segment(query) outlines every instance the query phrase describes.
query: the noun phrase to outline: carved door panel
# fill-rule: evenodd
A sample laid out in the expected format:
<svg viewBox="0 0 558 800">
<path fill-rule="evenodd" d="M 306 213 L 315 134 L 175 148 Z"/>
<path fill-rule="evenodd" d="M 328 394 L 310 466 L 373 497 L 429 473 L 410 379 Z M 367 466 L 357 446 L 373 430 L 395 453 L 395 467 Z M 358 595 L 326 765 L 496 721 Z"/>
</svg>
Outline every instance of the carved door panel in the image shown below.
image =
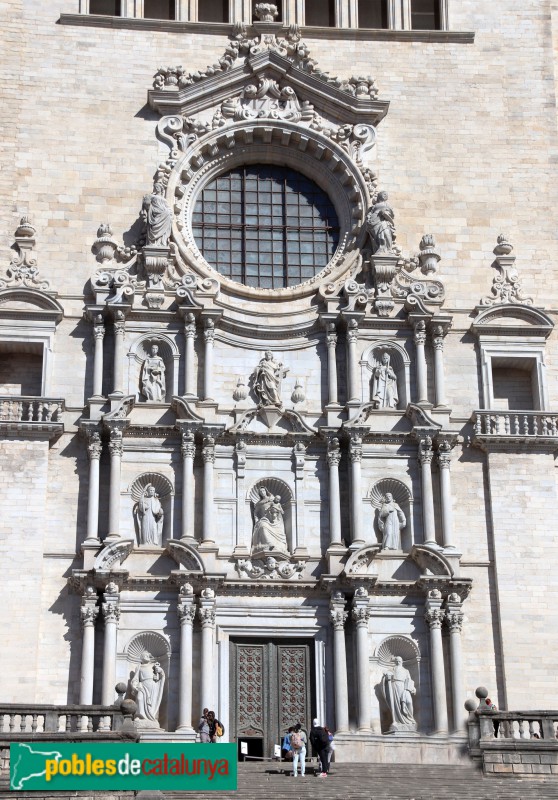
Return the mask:
<svg viewBox="0 0 558 800">
<path fill-rule="evenodd" d="M 273 744 L 279 744 L 288 727 L 300 721 L 308 730 L 311 722 L 312 706 L 312 646 L 308 643 L 282 641 L 231 643 L 231 678 L 230 685 L 231 735 L 233 739 L 247 741 L 249 755 L 272 756 Z"/>
</svg>

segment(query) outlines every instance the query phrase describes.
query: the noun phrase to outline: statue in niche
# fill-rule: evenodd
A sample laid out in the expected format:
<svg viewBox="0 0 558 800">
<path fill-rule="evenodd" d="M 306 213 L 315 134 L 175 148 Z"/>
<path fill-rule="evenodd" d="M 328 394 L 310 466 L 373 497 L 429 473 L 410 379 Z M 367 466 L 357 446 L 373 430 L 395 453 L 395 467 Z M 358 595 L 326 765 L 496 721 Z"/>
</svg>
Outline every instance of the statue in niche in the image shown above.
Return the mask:
<svg viewBox="0 0 558 800">
<path fill-rule="evenodd" d="M 152 484 L 148 484 L 145 488 L 136 506 L 136 516 L 138 524 L 140 544 L 146 544 L 158 547 L 162 547 L 162 540 L 164 513 L 162 505 L 156 492 L 155 488 Z"/>
<path fill-rule="evenodd" d="M 161 666 L 148 651 L 144 651 L 141 656 L 141 661 L 130 681 L 131 693 L 138 706 L 136 718 L 151 723 L 150 727 L 159 727 L 158 714 L 165 683 L 165 673 Z"/>
<path fill-rule="evenodd" d="M 395 502 L 391 493 L 386 493 L 381 506 L 378 510 L 378 525 L 379 529 L 382 534 L 382 539 L 381 550 L 401 550 L 401 530 L 405 528 L 406 524 L 406 518 L 399 505 Z"/>
<path fill-rule="evenodd" d="M 255 502 L 253 510 L 254 520 L 254 525 L 252 539 L 252 554 L 272 551 L 285 555 L 289 555 L 284 523 L 284 513 L 280 495 L 272 495 L 264 486 L 259 489 L 259 499 Z"/>
<path fill-rule="evenodd" d="M 398 402 L 397 376 L 390 364 L 390 356 L 388 352 L 384 352 L 381 358 L 381 362 L 375 366 L 373 372 L 372 399 L 376 408 L 397 408 Z"/>
<path fill-rule="evenodd" d="M 163 360 L 158 354 L 158 345 L 152 344 L 150 350 L 150 354 L 143 363 L 141 375 L 141 381 L 142 395 L 150 401 L 159 402 L 164 402 L 166 395 L 166 383 L 165 376 L 166 368 Z"/>
<path fill-rule="evenodd" d="M 403 665 L 402 657 L 396 656 L 394 660 L 394 667 L 392 671 L 383 674 L 380 687 L 382 696 L 390 711 L 392 721 L 389 732 L 403 731 L 415 731 L 417 726 L 413 714 L 413 697 L 416 693 L 415 685 L 408 670 Z"/>
<path fill-rule="evenodd" d="M 274 360 L 273 355 L 270 351 L 266 351 L 263 357 L 251 375 L 254 377 L 254 390 L 262 406 L 275 406 L 282 407 L 281 394 L 281 386 L 282 380 L 287 374 L 289 370 L 284 368 L 282 363 Z"/>
<path fill-rule="evenodd" d="M 162 183 L 156 182 L 152 194 L 144 196 L 142 206 L 142 211 L 147 227 L 147 239 L 148 245 L 154 246 L 167 247 L 171 232 L 172 222 L 172 211 L 165 197 L 165 190 Z"/>
<path fill-rule="evenodd" d="M 392 251 L 395 240 L 395 234 L 394 213 L 393 208 L 389 205 L 387 192 L 382 191 L 378 193 L 376 201 L 367 212 L 365 223 L 365 229 L 372 241 L 372 253 L 388 253 Z"/>
</svg>

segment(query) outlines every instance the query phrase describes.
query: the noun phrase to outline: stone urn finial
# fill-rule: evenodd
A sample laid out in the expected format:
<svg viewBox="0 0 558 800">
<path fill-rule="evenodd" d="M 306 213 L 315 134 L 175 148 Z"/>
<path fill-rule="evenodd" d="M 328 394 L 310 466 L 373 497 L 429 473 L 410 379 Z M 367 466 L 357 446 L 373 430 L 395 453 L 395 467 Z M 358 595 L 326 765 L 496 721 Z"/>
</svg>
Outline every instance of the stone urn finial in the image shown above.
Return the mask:
<svg viewBox="0 0 558 800">
<path fill-rule="evenodd" d="M 30 222 L 29 217 L 23 216 L 20 221 L 18 228 L 16 229 L 15 236 L 17 238 L 34 238 L 36 231 L 34 227 Z"/>
<path fill-rule="evenodd" d="M 509 241 L 508 237 L 504 234 L 500 234 L 497 238 L 497 244 L 493 251 L 496 256 L 509 255 L 513 251 L 513 245 Z"/>
<path fill-rule="evenodd" d="M 257 3 L 254 8 L 254 13 L 257 18 L 259 22 L 273 22 L 278 15 L 278 10 L 276 5 L 267 3 Z"/>
</svg>

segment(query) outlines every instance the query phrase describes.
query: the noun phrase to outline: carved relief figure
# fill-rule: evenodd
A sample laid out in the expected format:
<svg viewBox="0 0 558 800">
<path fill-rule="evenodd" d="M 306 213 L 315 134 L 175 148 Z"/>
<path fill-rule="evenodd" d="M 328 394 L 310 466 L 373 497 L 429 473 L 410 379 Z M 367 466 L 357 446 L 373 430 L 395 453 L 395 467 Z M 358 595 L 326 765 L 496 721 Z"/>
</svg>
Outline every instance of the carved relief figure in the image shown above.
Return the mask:
<svg viewBox="0 0 558 800">
<path fill-rule="evenodd" d="M 164 402 L 166 393 L 165 366 L 163 359 L 158 354 L 158 346 L 153 344 L 150 349 L 151 355 L 145 359 L 142 368 L 141 379 L 142 395 L 151 401 L 160 402 Z"/>
<path fill-rule="evenodd" d="M 376 201 L 366 214 L 365 228 L 371 239 L 373 253 L 391 252 L 395 241 L 395 234 L 394 213 L 393 208 L 389 205 L 387 192 L 383 191 L 378 193 Z"/>
<path fill-rule="evenodd" d="M 288 555 L 289 554 L 283 518 L 284 513 L 280 496 L 272 494 L 263 486 L 259 491 L 259 499 L 254 505 L 253 511 L 255 524 L 253 529 L 252 544 L 252 554 L 259 552 L 266 552 L 271 550 Z"/>
<path fill-rule="evenodd" d="M 378 511 L 378 527 L 383 536 L 382 541 L 381 549 L 401 550 L 401 531 L 406 525 L 406 517 L 398 504 L 394 501 L 392 493 L 386 493 L 383 502 Z"/>
<path fill-rule="evenodd" d="M 376 404 L 376 408 L 397 408 L 398 401 L 397 376 L 390 364 L 390 353 L 384 352 L 381 358 L 381 363 L 376 366 L 373 371 L 372 400 Z"/>
<path fill-rule="evenodd" d="M 165 189 L 161 182 L 155 183 L 153 193 L 144 197 L 142 207 L 143 214 L 147 225 L 147 241 L 149 245 L 167 247 L 170 236 L 172 223 L 172 211 L 164 195 Z"/>
<path fill-rule="evenodd" d="M 158 717 L 159 708 L 162 698 L 165 680 L 164 670 L 148 651 L 143 651 L 141 658 L 141 662 L 137 667 L 130 683 L 132 695 L 138 706 L 136 718 L 142 720 L 146 720 L 159 728 Z"/>
<path fill-rule="evenodd" d="M 282 406 L 281 396 L 281 387 L 282 379 L 288 374 L 288 369 L 284 368 L 282 363 L 274 360 L 273 355 L 270 351 L 266 351 L 265 354 L 252 374 L 254 378 L 254 390 L 261 404 L 265 406 L 271 405 Z"/>
<path fill-rule="evenodd" d="M 136 514 L 138 522 L 140 544 L 148 544 L 160 547 L 162 544 L 162 538 L 164 515 L 163 509 L 155 488 L 152 484 L 148 484 L 145 488 L 140 499 L 137 504 L 136 509 Z"/>
<path fill-rule="evenodd" d="M 384 673 L 381 683 L 381 693 L 390 711 L 392 720 L 389 731 L 408 730 L 416 730 L 416 723 L 414 716 L 412 696 L 416 694 L 415 685 L 408 670 L 403 665 L 401 657 L 397 656 L 394 659 L 394 669 L 390 672 Z"/>
</svg>

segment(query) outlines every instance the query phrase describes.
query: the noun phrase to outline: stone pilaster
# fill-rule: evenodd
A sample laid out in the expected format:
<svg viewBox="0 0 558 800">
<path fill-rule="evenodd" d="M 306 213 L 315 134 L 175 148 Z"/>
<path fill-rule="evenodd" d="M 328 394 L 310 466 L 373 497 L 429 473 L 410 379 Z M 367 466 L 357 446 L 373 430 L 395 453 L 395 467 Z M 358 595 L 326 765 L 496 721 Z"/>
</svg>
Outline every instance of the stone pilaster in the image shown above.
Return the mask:
<svg viewBox="0 0 558 800">
<path fill-rule="evenodd" d="M 192 720 L 192 694 L 193 626 L 196 610 L 192 586 L 184 583 L 180 590 L 177 608 L 177 612 L 180 624 L 180 656 L 179 679 L 179 691 L 178 730 L 193 733 Z"/>
<path fill-rule="evenodd" d="M 185 342 L 185 396 L 193 398 L 197 396 L 197 386 L 195 366 L 195 351 L 196 323 L 194 314 L 188 313 L 185 318 L 184 330 Z"/>
<path fill-rule="evenodd" d="M 203 440 L 202 456 L 204 465 L 203 482 L 203 511 L 202 534 L 202 543 L 213 543 L 214 530 L 213 525 L 214 487 L 215 439 L 210 436 L 205 436 Z"/>
<path fill-rule="evenodd" d="M 99 610 L 97 606 L 97 593 L 92 587 L 88 587 L 82 601 L 80 612 L 82 631 L 82 645 L 80 691 L 79 705 L 93 705 L 94 668 L 95 636 L 95 625 Z"/>
<path fill-rule="evenodd" d="M 357 659 L 358 714 L 358 731 L 363 732 L 370 732 L 371 726 L 371 696 L 369 662 L 369 639 L 368 622 L 371 612 L 368 594 L 364 587 L 356 590 L 353 602 L 352 616 L 356 629 Z"/>
<path fill-rule="evenodd" d="M 348 613 L 345 609 L 345 596 L 340 592 L 334 592 L 330 602 L 330 617 L 334 632 L 334 684 L 336 729 L 338 733 L 349 731 L 348 696 L 348 689 L 345 632 L 345 623 L 348 617 Z"/>
<path fill-rule="evenodd" d="M 432 446 L 432 439 L 427 436 L 419 440 L 418 457 L 421 469 L 421 480 L 423 515 L 423 524 L 424 544 L 436 545 L 435 526 L 435 517 L 433 493 L 431 466 L 434 454 Z"/>
<path fill-rule="evenodd" d="M 362 504 L 362 487 L 361 464 L 363 454 L 362 439 L 358 436 L 351 436 L 349 451 L 349 455 L 351 463 L 351 517 L 352 527 L 351 546 L 356 545 L 364 544 Z"/>
<path fill-rule="evenodd" d="M 307 551 L 305 545 L 305 534 L 304 515 L 305 503 L 304 482 L 306 451 L 306 446 L 301 442 L 297 442 L 293 449 L 293 455 L 295 478 L 295 489 L 296 529 L 297 533 L 296 540 L 296 546 L 294 549 L 294 554 L 300 556 L 302 555 L 307 556 Z"/>
<path fill-rule="evenodd" d="M 120 532 L 120 499 L 121 477 L 121 463 L 123 451 L 123 438 L 122 431 L 118 428 L 112 428 L 110 431 L 109 449 L 110 457 L 110 475 L 109 498 L 109 527 L 107 539 L 115 539 L 119 538 Z"/>
<path fill-rule="evenodd" d="M 341 458 L 341 452 L 338 438 L 333 438 L 328 443 L 327 460 L 329 471 L 329 515 L 330 537 L 330 545 L 341 545 L 341 521 L 339 471 L 339 466 Z"/>
<path fill-rule="evenodd" d="M 204 363 L 204 401 L 213 400 L 213 378 L 214 368 L 213 361 L 214 349 L 215 325 L 213 319 L 207 318 L 204 324 L 204 340 L 205 344 Z"/>
<path fill-rule="evenodd" d="M 183 462 L 182 505 L 182 513 L 181 540 L 192 543 L 195 543 L 195 505 L 194 482 L 194 473 L 193 468 L 195 453 L 195 445 L 194 434 L 191 430 L 182 433 L 181 451 Z"/>
<path fill-rule="evenodd" d="M 121 396 L 124 394 L 123 383 L 124 352 L 125 320 L 125 316 L 123 312 L 119 310 L 115 312 L 114 321 L 114 367 L 113 388 L 112 395 Z"/>
<path fill-rule="evenodd" d="M 442 440 L 439 445 L 437 455 L 438 459 L 440 483 L 441 517 L 442 521 L 442 543 L 444 548 L 454 548 L 455 544 L 453 540 L 453 521 L 452 504 L 451 481 L 451 473 L 452 445 L 446 440 Z"/>
<path fill-rule="evenodd" d="M 442 596 L 438 589 L 429 591 L 425 606 L 425 618 L 430 630 L 430 652 L 431 674 L 434 714 L 434 734 L 445 735 L 448 731 L 448 720 L 446 698 L 446 689 L 442 635 L 441 631 L 444 615 L 442 608 Z"/>
<path fill-rule="evenodd" d="M 417 396 L 417 403 L 428 403 L 427 375 L 427 367 L 425 350 L 426 336 L 426 325 L 424 320 L 418 320 L 414 326 L 414 340 L 416 351 L 416 364 Z"/>
<path fill-rule="evenodd" d="M 327 327 L 327 333 L 326 337 L 327 341 L 328 359 L 328 393 L 329 397 L 328 404 L 333 405 L 338 403 L 338 386 L 337 371 L 336 348 L 338 339 L 335 325 L 331 322 Z"/>
<path fill-rule="evenodd" d="M 104 320 L 102 314 L 95 314 L 93 328 L 94 344 L 95 342 L 94 353 L 93 384 L 93 397 L 97 399 L 102 397 L 103 363 L 103 344 L 105 332 Z"/>
<path fill-rule="evenodd" d="M 103 662 L 102 691 L 101 704 L 106 705 L 112 705 L 114 701 L 116 677 L 117 631 L 120 618 L 120 612 L 118 588 L 113 584 L 108 584 L 105 590 L 102 606 L 102 612 L 105 626 L 104 635 Z"/>
<path fill-rule="evenodd" d="M 461 634 L 464 617 L 461 605 L 461 597 L 457 594 L 450 594 L 446 604 L 445 621 L 450 633 L 450 666 L 453 721 L 453 732 L 460 732 L 464 730 L 467 716 L 464 706 L 462 650 Z"/>
<path fill-rule="evenodd" d="M 435 390 L 435 407 L 446 406 L 445 387 L 445 376 L 443 355 L 445 331 L 444 326 L 436 324 L 432 330 L 432 341 L 434 353 L 434 368 Z"/>
<path fill-rule="evenodd" d="M 356 403 L 360 401 L 360 396 L 358 382 L 358 358 L 357 349 L 359 332 L 356 320 L 350 320 L 348 324 L 347 335 L 348 359 L 348 402 Z"/>
<path fill-rule="evenodd" d="M 216 612 L 216 602 L 214 590 L 207 588 L 202 591 L 198 613 L 202 628 L 201 657 L 201 686 L 199 702 L 200 711 L 205 707 L 210 709 L 214 707 L 214 677 L 215 661 L 214 657 Z"/>
<path fill-rule="evenodd" d="M 102 446 L 101 437 L 98 432 L 94 432 L 90 435 L 87 447 L 89 459 L 88 513 L 87 520 L 87 536 L 85 542 L 86 544 L 99 545 L 98 529 L 99 507 L 99 490 L 100 460 L 102 452 Z"/>
</svg>

